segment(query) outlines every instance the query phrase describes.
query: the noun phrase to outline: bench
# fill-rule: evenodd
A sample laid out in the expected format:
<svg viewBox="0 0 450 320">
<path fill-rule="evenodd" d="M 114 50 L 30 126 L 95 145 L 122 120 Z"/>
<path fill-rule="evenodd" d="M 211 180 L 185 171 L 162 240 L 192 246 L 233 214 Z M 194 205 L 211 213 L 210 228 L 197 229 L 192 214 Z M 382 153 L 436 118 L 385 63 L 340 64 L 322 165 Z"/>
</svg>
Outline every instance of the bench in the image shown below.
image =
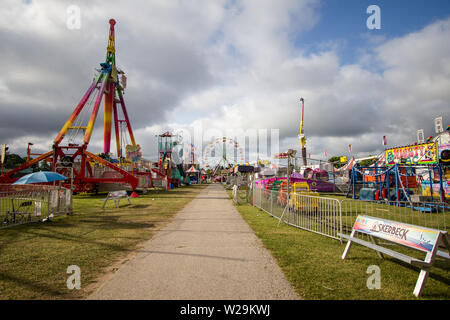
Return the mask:
<svg viewBox="0 0 450 320">
<path fill-rule="evenodd" d="M 103 210 L 105 206 L 107 201 L 109 200 L 113 200 L 115 204 L 116 208 L 119 208 L 118 204 L 119 206 L 120 199 L 125 198 L 129 199 L 128 200 L 128 203 L 131 204 L 131 202 L 126 190 L 122 190 L 118 191 L 113 191 L 108 193 L 107 198 L 104 199 L 104 202 L 102 208 Z"/>
<path fill-rule="evenodd" d="M 348 241 L 341 259 L 345 259 L 353 242 L 369 248 L 375 250 L 380 258 L 384 258 L 383 254 L 387 255 L 409 264 L 420 268 L 421 270 L 413 292 L 417 298 L 420 294 L 436 257 L 437 256 L 448 259 L 450 259 L 450 247 L 448 237 L 448 233 L 444 231 L 407 224 L 375 217 L 359 215 L 354 224 L 350 236 L 341 233 L 337 234 Z M 413 249 L 426 253 L 425 259 L 421 260 L 381 246 L 377 244 L 377 239 L 386 240 Z M 356 237 L 356 232 L 368 235 L 371 242 L 366 241 Z M 444 246 L 448 252 L 438 250 L 439 246 Z"/>
</svg>

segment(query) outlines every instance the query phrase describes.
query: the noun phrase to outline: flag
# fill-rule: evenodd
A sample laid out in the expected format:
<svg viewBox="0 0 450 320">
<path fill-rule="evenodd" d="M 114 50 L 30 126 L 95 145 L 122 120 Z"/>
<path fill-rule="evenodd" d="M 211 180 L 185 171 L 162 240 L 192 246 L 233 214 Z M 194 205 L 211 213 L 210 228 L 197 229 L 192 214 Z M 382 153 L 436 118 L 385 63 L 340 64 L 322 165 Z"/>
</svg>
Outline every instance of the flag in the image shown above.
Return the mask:
<svg viewBox="0 0 450 320">
<path fill-rule="evenodd" d="M 324 154 L 325 152 L 325 157 L 327 157 L 327 150 L 325 148 Z"/>
<path fill-rule="evenodd" d="M 352 152 L 352 146 L 353 145 L 349 144 L 349 152 Z"/>
<path fill-rule="evenodd" d="M 386 136 L 383 136 L 382 144 L 385 145 L 387 145 L 387 141 Z"/>
</svg>

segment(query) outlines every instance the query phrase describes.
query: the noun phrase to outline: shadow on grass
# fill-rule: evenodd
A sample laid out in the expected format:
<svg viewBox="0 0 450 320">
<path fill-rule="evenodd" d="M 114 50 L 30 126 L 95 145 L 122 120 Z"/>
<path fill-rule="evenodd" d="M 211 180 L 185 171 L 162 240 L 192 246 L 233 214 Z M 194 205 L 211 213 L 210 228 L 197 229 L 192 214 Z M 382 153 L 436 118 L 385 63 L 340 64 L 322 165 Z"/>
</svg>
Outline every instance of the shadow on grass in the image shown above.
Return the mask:
<svg viewBox="0 0 450 320">
<path fill-rule="evenodd" d="M 65 232 L 58 231 L 54 226 L 43 226 L 38 230 L 29 230 L 27 234 L 35 235 L 36 237 L 73 242 L 76 243 L 89 244 L 107 248 L 116 251 L 131 251 L 133 250 L 132 246 L 128 245 L 123 246 L 105 242 L 88 239 L 85 236 L 93 232 L 100 230 L 129 229 L 141 229 L 150 228 L 156 226 L 152 223 L 119 222 L 114 220 L 114 217 L 110 217 L 108 224 L 103 221 L 91 221 L 93 220 L 85 221 L 94 226 L 90 226 L 88 231 L 83 234 L 72 234 Z M 75 225 L 68 225 L 67 223 L 66 227 L 75 227 Z M 131 238 L 134 240 L 140 240 L 137 238 Z M 130 237 L 122 237 L 126 239 Z M 96 223 L 98 227 L 95 227 Z M 44 230 L 47 233 L 43 233 Z M 107 238 L 103 239 L 107 241 Z"/>
<path fill-rule="evenodd" d="M 120 230 L 121 229 L 140 229 L 153 228 L 158 220 L 152 221 L 152 223 L 140 221 L 133 222 L 119 221 L 121 219 L 127 219 L 134 218 L 135 214 L 131 213 L 130 210 L 135 209 L 144 209 L 151 205 L 141 204 L 132 205 L 126 204 L 123 208 L 127 207 L 127 212 L 119 211 L 122 207 L 117 208 L 106 208 L 102 211 L 100 207 L 98 212 L 85 214 L 83 213 L 78 213 L 71 215 L 62 215 L 54 218 L 46 222 L 38 222 L 20 225 L 15 226 L 4 231 L 0 238 L 0 250 L 9 244 L 30 241 L 43 236 L 48 237 L 45 233 L 53 233 L 63 235 L 66 233 L 57 230 L 66 229 L 78 229 L 80 223 L 84 223 L 89 231 L 86 234 L 96 231 Z M 67 231 L 67 237 L 70 237 L 70 231 Z"/>
<path fill-rule="evenodd" d="M 56 290 L 48 286 L 41 283 L 37 283 L 29 280 L 25 278 L 20 278 L 7 273 L 0 273 L 0 280 L 1 280 L 14 283 L 16 287 L 25 287 L 31 289 L 35 292 L 38 292 L 55 296 L 60 296 L 65 294 L 64 292 Z"/>
<path fill-rule="evenodd" d="M 136 209 L 134 208 L 138 209 L 142 209 L 146 208 L 150 206 L 150 204 L 135 204 L 137 205 L 132 205 L 131 208 Z"/>
<path fill-rule="evenodd" d="M 428 277 L 435 279 L 435 280 L 446 284 L 450 286 L 450 280 L 440 275 L 435 273 L 433 269 L 436 268 L 446 270 L 448 269 L 448 265 L 449 264 L 445 265 L 446 261 L 438 261 L 436 260 L 428 275 Z M 420 268 L 413 266 L 402 261 L 400 261 L 396 259 L 389 259 L 389 261 L 402 266 L 411 270 L 415 270 L 418 274 L 421 270 Z"/>
<path fill-rule="evenodd" d="M 448 261 L 444 261 L 439 259 L 440 260 L 435 260 L 433 267 L 429 271 L 428 277 L 445 284 L 450 286 L 450 280 L 443 276 L 437 273 L 438 271 L 435 269 L 440 269 L 444 271 L 448 271 Z M 420 268 L 394 258 L 385 255 L 384 259 L 379 259 L 380 263 L 385 262 L 389 262 L 416 272 L 418 277 L 421 270 Z M 357 256 L 352 257 L 346 257 L 345 261 L 346 260 L 368 265 L 373 264 L 373 258 Z M 438 296 L 442 298 L 442 294 Z"/>
<path fill-rule="evenodd" d="M 124 208 L 133 208 L 134 206 L 133 204 L 125 203 L 121 204 L 119 203 L 117 208 L 113 202 L 109 204 L 107 203 L 104 207 L 98 207 L 99 210 L 103 210 L 98 212 L 100 214 L 101 214 L 105 212 L 105 210 L 117 209 L 118 210 Z"/>
</svg>

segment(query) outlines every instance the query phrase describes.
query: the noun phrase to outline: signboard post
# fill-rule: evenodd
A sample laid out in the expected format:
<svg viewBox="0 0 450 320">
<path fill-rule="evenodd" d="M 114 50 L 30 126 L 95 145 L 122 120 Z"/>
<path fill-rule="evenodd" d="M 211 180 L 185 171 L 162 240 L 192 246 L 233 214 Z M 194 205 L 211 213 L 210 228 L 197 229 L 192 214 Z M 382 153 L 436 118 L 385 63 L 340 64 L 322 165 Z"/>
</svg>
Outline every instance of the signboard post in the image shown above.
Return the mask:
<svg viewBox="0 0 450 320">
<path fill-rule="evenodd" d="M 418 267 L 421 269 L 416 285 L 413 292 L 415 296 L 419 296 L 427 278 L 429 271 L 433 264 L 436 255 L 449 259 L 449 254 L 438 250 L 439 245 L 443 245 L 450 253 L 450 247 L 447 232 L 439 230 L 397 222 L 376 217 L 358 215 L 350 236 L 340 234 L 343 238 L 349 239 L 341 259 L 345 259 L 350 249 L 352 241 L 377 251 L 378 255 L 382 258 L 384 253 L 402 261 Z M 425 260 L 417 259 L 384 247 L 377 245 L 375 238 L 389 241 L 426 253 Z M 369 236 L 372 242 L 371 243 L 355 237 L 356 232 L 360 232 Z"/>
</svg>

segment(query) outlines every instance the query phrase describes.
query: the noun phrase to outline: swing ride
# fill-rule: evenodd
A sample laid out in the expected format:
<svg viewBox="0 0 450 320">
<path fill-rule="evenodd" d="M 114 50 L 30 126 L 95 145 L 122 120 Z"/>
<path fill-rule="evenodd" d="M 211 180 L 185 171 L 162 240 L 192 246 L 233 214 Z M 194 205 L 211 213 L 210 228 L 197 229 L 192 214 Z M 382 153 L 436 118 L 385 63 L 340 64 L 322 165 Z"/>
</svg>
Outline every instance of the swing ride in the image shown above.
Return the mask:
<svg viewBox="0 0 450 320">
<path fill-rule="evenodd" d="M 51 170 L 69 177 L 65 186 L 71 187 L 76 192 L 90 192 L 98 189 L 99 184 L 124 184 L 134 191 L 139 187 L 152 187 L 152 181 L 151 170 L 135 163 L 141 159 L 140 145 L 136 144 L 124 99 L 124 91 L 126 87 L 126 77 L 123 71 L 116 67 L 115 48 L 115 19 L 109 19 L 109 35 L 105 62 L 101 63 L 96 76 L 76 107 L 53 141 L 53 150 L 39 156 L 0 177 L 0 183 L 12 183 L 18 178 L 17 173 L 44 160 L 51 163 Z M 102 100 L 104 100 L 103 154 L 95 155 L 87 150 L 91 138 Z M 115 133 L 117 159 L 112 159 L 111 148 L 111 138 L 113 125 Z"/>
</svg>

